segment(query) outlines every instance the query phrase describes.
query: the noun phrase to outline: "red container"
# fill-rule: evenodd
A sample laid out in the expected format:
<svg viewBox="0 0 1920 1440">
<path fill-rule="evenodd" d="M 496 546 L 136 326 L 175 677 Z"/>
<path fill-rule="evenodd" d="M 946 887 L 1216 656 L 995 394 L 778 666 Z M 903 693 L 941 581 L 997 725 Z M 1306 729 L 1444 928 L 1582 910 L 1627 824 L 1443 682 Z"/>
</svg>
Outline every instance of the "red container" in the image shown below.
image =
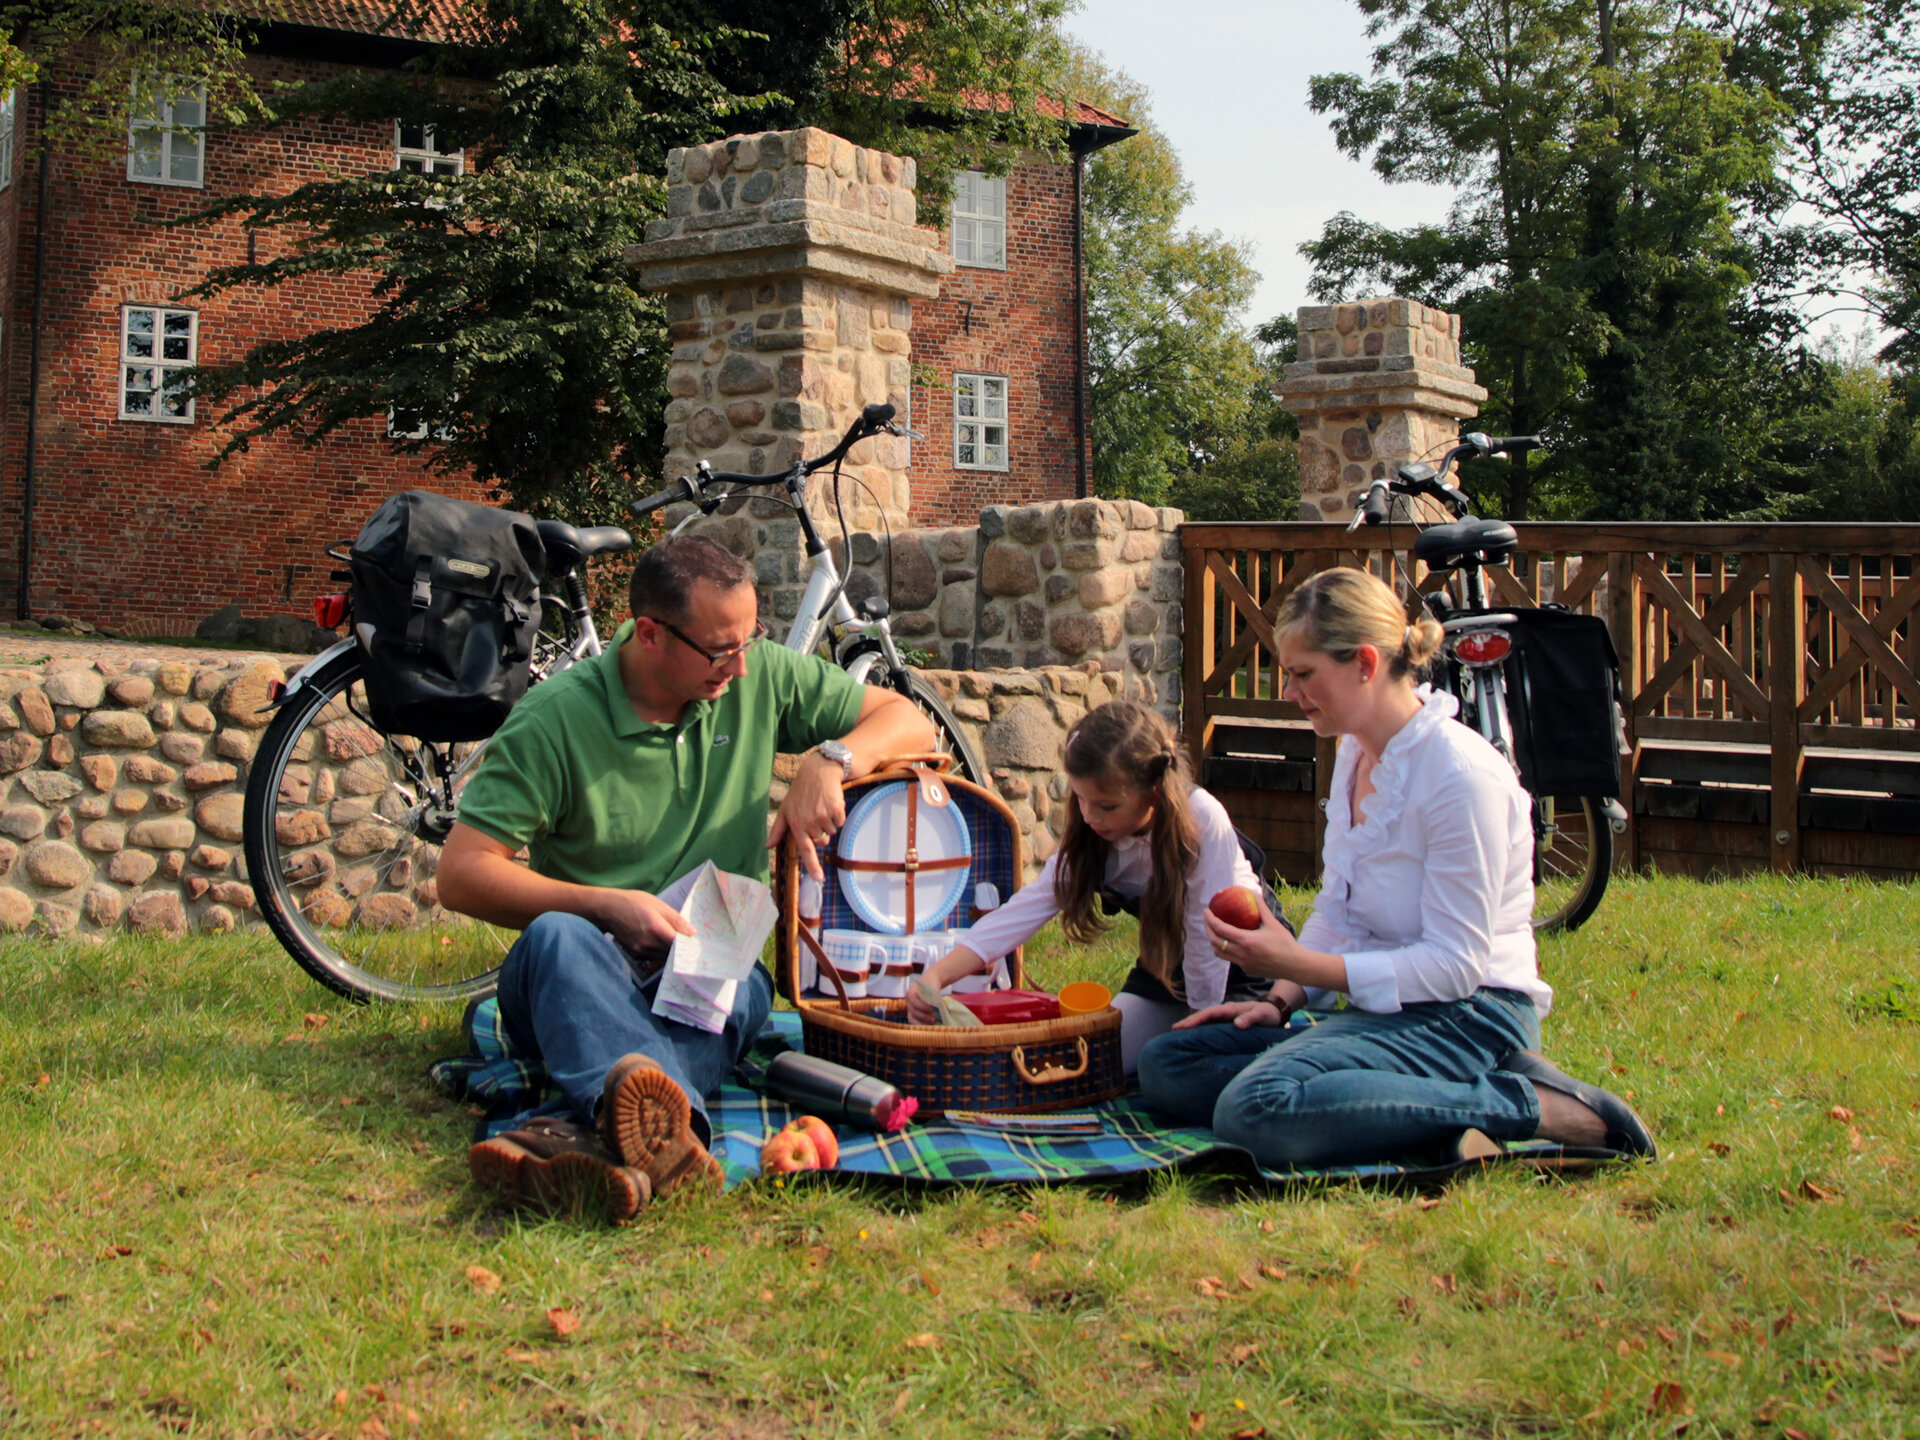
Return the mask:
<svg viewBox="0 0 1920 1440">
<path fill-rule="evenodd" d="M 960 994 L 952 997 L 973 1012 L 987 1025 L 1023 1023 L 1060 1018 L 1061 1012 L 1057 999 L 1053 994 L 1025 989 L 1014 989 Z"/>
</svg>

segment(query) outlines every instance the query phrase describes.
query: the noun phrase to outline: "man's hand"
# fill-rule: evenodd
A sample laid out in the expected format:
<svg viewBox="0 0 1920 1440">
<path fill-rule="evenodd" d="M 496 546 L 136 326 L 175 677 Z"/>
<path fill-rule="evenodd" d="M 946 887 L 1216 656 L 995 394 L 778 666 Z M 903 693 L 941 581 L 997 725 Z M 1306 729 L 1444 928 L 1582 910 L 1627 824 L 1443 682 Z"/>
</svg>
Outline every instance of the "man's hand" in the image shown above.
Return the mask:
<svg viewBox="0 0 1920 1440">
<path fill-rule="evenodd" d="M 695 931 L 684 916 L 654 895 L 640 891 L 597 889 L 590 904 L 589 917 L 631 954 L 663 950 L 680 934 L 691 935 Z"/>
<path fill-rule="evenodd" d="M 1214 1005 L 1193 1013 L 1174 1024 L 1173 1029 L 1192 1029 L 1206 1024 L 1231 1022 L 1238 1030 L 1258 1026 L 1277 1026 L 1283 1023 L 1279 1008 L 1269 1001 L 1228 1002 Z"/>
<path fill-rule="evenodd" d="M 805 872 L 816 880 L 824 878 L 818 852 L 845 823 L 846 809 L 841 781 L 843 767 L 814 751 L 805 756 L 769 829 L 769 847 L 777 847 L 789 830 L 794 836 L 797 855 Z"/>
</svg>

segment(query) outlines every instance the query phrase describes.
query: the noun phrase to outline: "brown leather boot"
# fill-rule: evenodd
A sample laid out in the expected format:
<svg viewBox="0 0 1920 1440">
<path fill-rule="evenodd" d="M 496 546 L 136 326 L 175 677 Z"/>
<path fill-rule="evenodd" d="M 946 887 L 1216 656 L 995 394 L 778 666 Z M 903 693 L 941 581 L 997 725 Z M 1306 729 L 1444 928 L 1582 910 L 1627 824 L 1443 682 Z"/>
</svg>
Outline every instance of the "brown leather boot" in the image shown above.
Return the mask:
<svg viewBox="0 0 1920 1440">
<path fill-rule="evenodd" d="M 632 1053 L 614 1064 L 605 1081 L 598 1120 L 601 1139 L 628 1166 L 646 1173 L 655 1197 L 662 1197 L 691 1181 L 719 1190 L 724 1182 L 724 1171 L 701 1142 L 691 1124 L 692 1107 L 684 1090 L 651 1057 Z"/>
<path fill-rule="evenodd" d="M 469 1152 L 470 1171 L 477 1183 L 504 1196 L 509 1202 L 547 1214 L 585 1214 L 602 1211 L 615 1224 L 632 1219 L 651 1199 L 652 1184 L 644 1171 L 622 1165 L 588 1128 L 567 1120 L 540 1118 L 526 1126 L 475 1144 Z"/>
</svg>

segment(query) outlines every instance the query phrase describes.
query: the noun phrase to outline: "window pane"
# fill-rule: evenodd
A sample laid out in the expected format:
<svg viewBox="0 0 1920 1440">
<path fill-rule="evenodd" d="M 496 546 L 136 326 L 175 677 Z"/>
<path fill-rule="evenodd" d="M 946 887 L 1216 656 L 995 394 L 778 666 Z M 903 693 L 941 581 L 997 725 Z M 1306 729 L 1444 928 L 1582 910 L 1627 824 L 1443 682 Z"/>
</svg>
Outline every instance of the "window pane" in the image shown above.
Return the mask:
<svg viewBox="0 0 1920 1440">
<path fill-rule="evenodd" d="M 152 358 L 154 353 L 153 338 L 155 315 L 152 310 L 135 309 L 127 311 L 126 322 L 126 355 L 131 358 Z"/>
<path fill-rule="evenodd" d="M 989 177 L 981 176 L 975 207 L 976 213 L 993 218 L 1005 218 L 1005 177 Z"/>
<path fill-rule="evenodd" d="M 205 123 L 205 103 L 196 91 L 171 97 L 171 118 L 174 125 L 180 127 L 199 127 Z"/>
<path fill-rule="evenodd" d="M 182 362 L 191 362 L 193 358 L 190 337 L 170 333 L 163 338 L 161 359 L 169 361 Z"/>
<path fill-rule="evenodd" d="M 966 417 L 974 417 L 978 412 L 976 398 L 970 390 L 963 390 L 956 393 L 956 415 Z"/>
<path fill-rule="evenodd" d="M 401 159 L 399 168 L 405 172 L 416 174 L 425 173 L 425 163 L 417 156 L 406 156 Z"/>
<path fill-rule="evenodd" d="M 422 151 L 427 148 L 425 126 L 401 124 L 399 128 L 399 147 L 404 150 Z"/>
<path fill-rule="evenodd" d="M 197 183 L 201 177 L 201 153 L 205 138 L 197 133 L 174 132 L 169 138 L 171 142 L 168 172 L 169 179 L 186 183 Z"/>
<path fill-rule="evenodd" d="M 132 138 L 132 175 L 142 178 L 159 178 L 162 173 L 162 134 L 158 129 L 147 128 L 134 131 Z"/>
<path fill-rule="evenodd" d="M 956 455 L 956 464 L 969 465 L 978 463 L 975 457 L 975 446 L 969 441 L 963 441 L 957 446 Z"/>
<path fill-rule="evenodd" d="M 977 243 L 978 256 L 976 263 L 983 266 L 1005 266 L 1005 243 L 1004 222 L 978 222 L 980 234 Z"/>
</svg>

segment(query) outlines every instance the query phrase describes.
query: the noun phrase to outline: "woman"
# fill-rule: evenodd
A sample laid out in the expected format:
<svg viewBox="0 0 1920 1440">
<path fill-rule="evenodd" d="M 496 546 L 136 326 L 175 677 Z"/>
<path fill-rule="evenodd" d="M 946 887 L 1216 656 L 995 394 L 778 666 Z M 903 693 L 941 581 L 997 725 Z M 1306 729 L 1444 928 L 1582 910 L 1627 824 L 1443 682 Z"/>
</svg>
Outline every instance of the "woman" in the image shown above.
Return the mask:
<svg viewBox="0 0 1920 1440">
<path fill-rule="evenodd" d="M 1414 683 L 1413 675 L 1439 652 L 1442 628 L 1426 616 L 1409 626 L 1395 592 L 1370 574 L 1345 568 L 1314 574 L 1286 599 L 1275 628 L 1288 691 L 1319 735 L 1341 737 L 1327 812 L 1322 889 L 1297 939 L 1267 913 L 1258 930 L 1237 930 L 1208 915 L 1207 929 L 1222 959 L 1276 982 L 1268 999 L 1213 1005 L 1146 1045 L 1139 1073 L 1148 1103 L 1186 1123 L 1207 1124 L 1269 1166 L 1326 1166 L 1414 1156 L 1485 1156 L 1505 1141 L 1534 1137 L 1652 1157 L 1654 1144 L 1642 1120 L 1618 1097 L 1571 1079 L 1534 1052 L 1553 992 L 1539 979 L 1532 930 L 1530 803 L 1507 761 L 1473 731 L 1455 722 L 1456 700 Z M 1349 1005 L 1298 1034 L 1284 1028 L 1295 1008 L 1325 1008 L 1338 993 Z"/>
</svg>

